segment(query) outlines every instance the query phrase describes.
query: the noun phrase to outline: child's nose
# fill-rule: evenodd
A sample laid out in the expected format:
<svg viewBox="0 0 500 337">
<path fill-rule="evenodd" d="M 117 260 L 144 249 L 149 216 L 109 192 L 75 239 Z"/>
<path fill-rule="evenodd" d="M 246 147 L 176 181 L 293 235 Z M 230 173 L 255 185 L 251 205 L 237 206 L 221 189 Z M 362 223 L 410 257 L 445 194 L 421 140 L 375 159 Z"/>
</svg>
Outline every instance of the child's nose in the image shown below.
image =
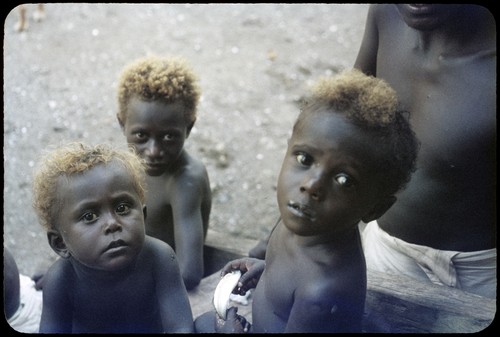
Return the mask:
<svg viewBox="0 0 500 337">
<path fill-rule="evenodd" d="M 323 196 L 324 183 L 322 180 L 322 174 L 321 170 L 317 169 L 318 170 L 310 170 L 310 173 L 306 176 L 302 182 L 300 187 L 300 191 L 304 193 L 308 193 L 313 200 L 320 201 Z"/>
<path fill-rule="evenodd" d="M 160 157 L 163 153 L 159 143 L 153 140 L 152 140 L 148 142 L 145 152 L 147 156 L 152 157 Z"/>
<path fill-rule="evenodd" d="M 114 233 L 118 231 L 121 231 L 122 227 L 118 221 L 112 216 L 111 216 L 107 219 L 104 230 L 105 234 L 109 234 Z"/>
</svg>

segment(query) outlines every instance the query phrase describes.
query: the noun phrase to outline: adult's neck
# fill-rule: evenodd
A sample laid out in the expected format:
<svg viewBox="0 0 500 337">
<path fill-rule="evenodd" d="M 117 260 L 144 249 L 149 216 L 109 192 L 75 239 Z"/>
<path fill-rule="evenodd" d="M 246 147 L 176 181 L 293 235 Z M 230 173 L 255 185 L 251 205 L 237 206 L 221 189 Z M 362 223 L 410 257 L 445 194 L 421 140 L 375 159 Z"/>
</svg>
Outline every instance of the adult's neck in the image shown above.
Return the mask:
<svg viewBox="0 0 500 337">
<path fill-rule="evenodd" d="M 465 8 L 451 17 L 444 23 L 437 27 L 431 30 L 415 30 L 417 37 L 417 48 L 424 52 L 435 53 L 447 57 L 461 57 L 479 53 L 496 51 L 496 25 L 495 20 L 490 11 L 484 7 L 476 5 L 465 5 Z"/>
</svg>

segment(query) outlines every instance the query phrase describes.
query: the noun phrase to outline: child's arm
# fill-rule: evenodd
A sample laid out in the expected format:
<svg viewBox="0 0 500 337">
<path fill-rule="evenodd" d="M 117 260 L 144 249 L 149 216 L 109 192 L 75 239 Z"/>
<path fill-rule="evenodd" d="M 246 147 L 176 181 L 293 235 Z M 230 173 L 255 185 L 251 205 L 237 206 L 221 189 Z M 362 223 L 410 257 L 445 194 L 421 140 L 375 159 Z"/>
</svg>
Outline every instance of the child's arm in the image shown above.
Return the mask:
<svg viewBox="0 0 500 337">
<path fill-rule="evenodd" d="M 189 290 L 197 286 L 203 276 L 204 270 L 203 253 L 204 239 L 203 220 L 202 215 L 203 181 L 199 178 L 191 176 L 180 177 L 176 184 L 172 194 L 171 205 L 173 214 L 175 249 L 182 277 L 186 287 Z"/>
<path fill-rule="evenodd" d="M 73 290 L 73 278 L 69 276 L 72 273 L 67 269 L 71 268 L 68 261 L 60 259 L 47 271 L 44 277 L 43 298 L 43 306 L 40 327 L 40 333 L 72 333 L 73 317 L 72 313 L 73 309 L 69 295 Z"/>
<path fill-rule="evenodd" d="M 153 261 L 156 291 L 158 298 L 164 330 L 165 332 L 180 333 L 189 333 L 194 332 L 193 318 L 188 296 L 180 272 L 175 253 L 172 248 L 163 242 L 153 238 L 147 237 L 148 245 L 151 245 L 153 252 Z"/>
</svg>

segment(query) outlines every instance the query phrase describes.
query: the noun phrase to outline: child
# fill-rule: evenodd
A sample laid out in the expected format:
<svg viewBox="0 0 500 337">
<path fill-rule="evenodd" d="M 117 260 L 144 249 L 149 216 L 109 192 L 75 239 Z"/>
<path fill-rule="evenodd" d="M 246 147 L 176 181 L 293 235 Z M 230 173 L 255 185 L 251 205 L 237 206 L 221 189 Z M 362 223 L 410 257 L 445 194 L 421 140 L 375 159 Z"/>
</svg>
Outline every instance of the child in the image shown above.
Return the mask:
<svg viewBox="0 0 500 337">
<path fill-rule="evenodd" d="M 358 227 L 359 220 L 368 221 L 379 218 L 396 200 L 395 193 L 403 187 L 409 179 L 414 168 L 418 145 L 406 119 L 398 108 L 395 92 L 384 82 L 356 71 L 350 71 L 318 83 L 309 102 L 305 104 L 295 124 L 278 180 L 277 197 L 281 219 L 272 232 L 267 249 L 265 261 L 250 257 L 231 261 L 223 268 L 222 275 L 237 269 L 243 273 L 237 286 L 233 292 L 241 294 L 254 287 L 251 331 L 258 333 L 313 332 L 361 332 L 366 290 L 366 269 Z M 245 328 L 244 320 L 237 317 L 235 308 L 230 308 L 225 322 L 217 318 L 216 331 L 228 330 L 227 324 Z M 201 316 L 195 323 L 196 331 L 209 330 L 215 319 L 210 312 Z"/>
<path fill-rule="evenodd" d="M 40 320 L 42 309 L 42 292 L 37 289 L 35 281 L 26 275 L 20 274 L 14 258 L 8 249 L 4 247 L 4 312 L 6 320 L 13 329 L 19 332 L 26 333 L 39 333 Z"/>
<path fill-rule="evenodd" d="M 182 59 L 170 59 L 151 56 L 134 62 L 124 69 L 120 79 L 118 93 L 119 110 L 116 116 L 129 145 L 133 147 L 146 164 L 148 188 L 146 199 L 148 214 L 146 222 L 146 233 L 167 243 L 175 250 L 184 282 L 188 291 L 197 286 L 204 274 L 203 248 L 208 227 L 211 208 L 211 193 L 209 179 L 204 164 L 188 154 L 184 147 L 184 143 L 188 137 L 196 119 L 196 108 L 200 95 L 195 76 Z"/>
<path fill-rule="evenodd" d="M 125 150 L 121 151 L 100 145 L 92 147 L 81 144 L 70 144 L 54 151 L 45 158 L 34 178 L 34 206 L 42 225 L 46 228 L 49 245 L 61 257 L 50 268 L 44 278 L 43 305 L 40 333 L 138 333 L 193 332 L 192 314 L 186 290 L 182 281 L 174 251 L 162 241 L 145 235 L 144 222 L 146 211 L 144 204 L 144 180 L 142 162 L 132 153 Z"/>
<path fill-rule="evenodd" d="M 410 276 L 420 281 L 445 285 L 490 298 L 496 298 L 497 284 L 496 158 L 497 94 L 496 19 L 485 6 L 474 4 L 373 4 L 369 9 L 364 37 L 354 67 L 385 80 L 395 89 L 402 107 L 411 112 L 414 130 L 421 142 L 418 170 L 406 188 L 398 197 L 398 202 L 381 218 L 366 225 L 362 235 L 367 268 L 390 274 Z"/>
</svg>

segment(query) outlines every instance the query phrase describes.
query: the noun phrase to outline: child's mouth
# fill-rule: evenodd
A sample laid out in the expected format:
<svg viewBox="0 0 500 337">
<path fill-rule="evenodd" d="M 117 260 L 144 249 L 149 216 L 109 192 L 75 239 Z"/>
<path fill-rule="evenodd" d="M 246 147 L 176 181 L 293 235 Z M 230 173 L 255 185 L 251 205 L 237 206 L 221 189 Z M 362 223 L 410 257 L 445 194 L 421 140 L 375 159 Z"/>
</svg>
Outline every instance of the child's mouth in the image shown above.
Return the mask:
<svg viewBox="0 0 500 337">
<path fill-rule="evenodd" d="M 306 218 L 312 221 L 314 221 L 316 217 L 316 215 L 314 211 L 307 205 L 301 204 L 293 201 L 289 201 L 287 205 L 293 214 L 297 216 L 302 218 Z"/>
<path fill-rule="evenodd" d="M 110 250 L 115 248 L 122 247 L 126 246 L 126 245 L 125 241 L 121 240 L 115 240 L 110 243 L 106 249 L 106 250 Z"/>
</svg>

